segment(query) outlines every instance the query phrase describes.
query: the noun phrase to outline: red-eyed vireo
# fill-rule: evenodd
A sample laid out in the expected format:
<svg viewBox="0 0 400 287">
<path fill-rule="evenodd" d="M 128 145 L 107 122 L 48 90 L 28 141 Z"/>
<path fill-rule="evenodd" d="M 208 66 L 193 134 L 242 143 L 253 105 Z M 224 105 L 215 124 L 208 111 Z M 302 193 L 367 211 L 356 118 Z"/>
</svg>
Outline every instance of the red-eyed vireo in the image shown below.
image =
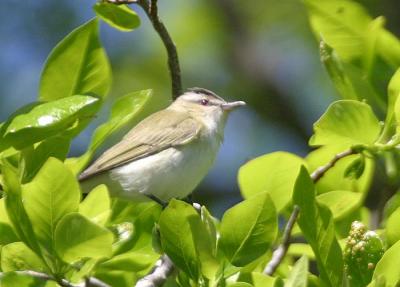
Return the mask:
<svg viewBox="0 0 400 287">
<path fill-rule="evenodd" d="M 83 184 L 92 187 L 103 182 L 109 187 L 111 195 L 124 198 L 135 199 L 141 194 L 165 203 L 172 198 L 185 198 L 191 193 L 207 173 L 213 163 L 223 139 L 224 129 L 228 113 L 238 107 L 245 105 L 243 101 L 227 102 L 209 90 L 198 88 L 192 88 L 179 97 L 168 107 L 147 117 L 138 124 L 118 143 L 106 151 L 78 177 Z"/>
</svg>

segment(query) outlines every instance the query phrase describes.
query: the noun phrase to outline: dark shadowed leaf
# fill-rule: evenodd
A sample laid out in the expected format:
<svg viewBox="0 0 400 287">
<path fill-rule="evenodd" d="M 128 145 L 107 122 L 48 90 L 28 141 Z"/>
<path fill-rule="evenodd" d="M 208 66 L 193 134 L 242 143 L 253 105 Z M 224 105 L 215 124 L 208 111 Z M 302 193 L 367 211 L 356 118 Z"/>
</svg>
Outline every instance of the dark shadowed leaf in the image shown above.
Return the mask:
<svg viewBox="0 0 400 287">
<path fill-rule="evenodd" d="M 104 97 L 108 92 L 111 82 L 111 72 L 107 57 L 98 37 L 98 23 L 97 19 L 93 19 L 74 30 L 57 45 L 50 54 L 43 69 L 40 82 L 39 95 L 40 100 L 46 101 L 50 101 L 78 94 L 85 94 L 92 93 Z"/>
</svg>

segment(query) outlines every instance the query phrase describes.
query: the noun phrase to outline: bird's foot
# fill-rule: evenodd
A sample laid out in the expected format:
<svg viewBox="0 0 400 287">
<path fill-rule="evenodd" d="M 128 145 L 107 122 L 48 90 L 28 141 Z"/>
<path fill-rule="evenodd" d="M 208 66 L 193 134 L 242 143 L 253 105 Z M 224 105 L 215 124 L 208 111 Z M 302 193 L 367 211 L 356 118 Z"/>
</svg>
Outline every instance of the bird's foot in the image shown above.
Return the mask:
<svg viewBox="0 0 400 287">
<path fill-rule="evenodd" d="M 167 207 L 168 203 L 169 202 L 165 202 L 161 200 L 157 197 L 153 195 L 149 194 L 151 195 L 148 195 L 146 194 L 147 197 L 152 200 L 156 202 L 162 206 L 162 209 L 165 209 Z"/>
</svg>

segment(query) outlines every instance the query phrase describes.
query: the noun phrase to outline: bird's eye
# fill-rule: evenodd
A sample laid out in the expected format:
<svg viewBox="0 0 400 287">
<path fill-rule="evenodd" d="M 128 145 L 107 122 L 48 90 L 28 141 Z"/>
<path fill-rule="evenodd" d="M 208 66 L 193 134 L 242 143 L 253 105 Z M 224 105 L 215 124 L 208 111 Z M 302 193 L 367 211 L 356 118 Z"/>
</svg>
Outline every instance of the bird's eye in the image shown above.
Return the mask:
<svg viewBox="0 0 400 287">
<path fill-rule="evenodd" d="M 199 102 L 204 106 L 207 106 L 209 104 L 209 100 L 205 99 L 203 99 Z"/>
</svg>

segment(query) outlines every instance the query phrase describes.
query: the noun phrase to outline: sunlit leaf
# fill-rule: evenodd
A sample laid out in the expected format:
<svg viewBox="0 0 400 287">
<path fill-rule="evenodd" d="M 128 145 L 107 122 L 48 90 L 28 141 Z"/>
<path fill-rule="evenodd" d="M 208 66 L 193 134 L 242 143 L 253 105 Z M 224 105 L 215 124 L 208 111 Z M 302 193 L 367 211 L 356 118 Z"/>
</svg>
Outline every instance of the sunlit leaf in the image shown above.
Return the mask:
<svg viewBox="0 0 400 287">
<path fill-rule="evenodd" d="M 323 145 L 331 145 L 346 144 L 349 146 L 360 144 L 371 144 L 375 142 L 379 135 L 381 128 L 379 121 L 374 114 L 371 108 L 368 104 L 356 101 L 348 100 L 341 100 L 335 102 L 329 106 L 327 110 L 314 125 L 314 134 L 310 141 L 310 145 L 316 146 Z"/>
<path fill-rule="evenodd" d="M 50 157 L 31 182 L 23 186 L 23 200 L 26 211 L 31 221 L 35 235 L 40 243 L 52 254 L 54 254 L 53 250 L 55 233 L 56 226 L 63 216 L 69 213 L 78 211 L 80 196 L 79 186 L 76 180 L 72 174 L 64 164 L 58 160 Z"/>
<path fill-rule="evenodd" d="M 373 274 L 373 279 L 377 279 L 380 277 L 384 278 L 386 282 L 386 286 L 397 286 L 400 279 L 400 269 L 398 268 L 400 265 L 400 241 L 398 241 L 388 249 L 386 251 L 383 256 L 377 264 L 375 270 Z"/>
<path fill-rule="evenodd" d="M 335 236 L 335 232 L 332 214 L 327 207 L 321 206 L 316 202 L 314 185 L 306 169 L 302 167 L 295 185 L 293 196 L 294 203 L 298 205 L 300 209 L 300 214 L 297 221 L 302 231 L 304 236 L 314 251 L 321 279 L 325 285 L 334 287 L 342 285 L 343 273 L 343 263 L 342 252 Z"/>
<path fill-rule="evenodd" d="M 213 264 L 212 243 L 209 237 L 205 236 L 207 232 L 206 228 L 202 222 L 200 217 L 196 210 L 190 205 L 184 202 L 176 200 L 172 200 L 164 211 L 160 214 L 159 224 L 162 247 L 164 251 L 178 267 L 184 271 L 191 278 L 197 280 L 201 272 L 210 271 L 202 269 L 202 262 L 206 268 L 206 264 Z"/>
<path fill-rule="evenodd" d="M 53 50 L 50 54 L 44 66 L 40 81 L 39 96 L 40 100 L 46 101 L 50 101 L 78 94 L 84 94 L 93 93 L 102 97 L 106 96 L 111 84 L 111 72 L 107 57 L 98 37 L 98 21 L 95 19 L 84 24 L 73 31 L 60 42 Z"/>
<path fill-rule="evenodd" d="M 111 213 L 111 201 L 107 187 L 103 185 L 98 186 L 88 194 L 83 202 L 79 206 L 79 213 L 80 213 L 94 222 L 101 225 L 104 225 Z"/>
<path fill-rule="evenodd" d="M 140 19 L 136 13 L 126 5 L 117 5 L 110 3 L 103 2 L 101 3 L 96 3 L 93 8 L 98 16 L 104 21 L 111 26 L 119 30 L 124 31 L 131 31 L 140 26 Z"/>
<path fill-rule="evenodd" d="M 55 236 L 55 248 L 59 256 L 65 261 L 70 263 L 86 257 L 93 258 L 106 258 L 111 256 L 112 252 L 113 235 L 110 231 L 90 221 L 90 220 L 78 213 L 70 213 L 62 218 L 56 227 Z"/>
<path fill-rule="evenodd" d="M 17 287 L 15 286 L 22 287 L 43 287 L 48 286 L 46 281 L 42 280 L 43 279 L 33 277 L 29 275 L 17 273 L 18 272 L 7 272 L 0 274 L 0 286 L 5 287 Z"/>
<path fill-rule="evenodd" d="M 3 271 L 7 272 L 11 271 L 24 270 L 31 270 L 41 272 L 45 272 L 46 270 L 40 258 L 22 242 L 16 242 L 3 246 L 1 250 L 1 267 Z"/>
<path fill-rule="evenodd" d="M 71 139 L 61 136 L 57 136 L 46 139 L 36 146 L 29 149 L 26 149 L 22 152 L 24 160 L 24 173 L 22 181 L 23 183 L 28 182 L 33 178 L 49 157 L 57 158 L 61 161 L 64 161 L 69 151 Z"/>
<path fill-rule="evenodd" d="M 76 95 L 51 102 L 26 106 L 22 108 L 13 115 L 10 118 L 2 127 L 0 134 L 2 138 L 0 145 L 0 151 L 11 146 L 21 149 L 35 143 L 56 135 L 66 133 L 68 129 L 74 129 L 78 125 L 81 130 L 87 123 L 87 119 L 93 118 L 100 106 L 100 99 L 90 96 Z M 86 124 L 82 126 L 81 122 Z"/>
<path fill-rule="evenodd" d="M 340 220 L 348 214 L 357 209 L 361 204 L 361 200 L 363 196 L 362 193 L 357 193 L 349 191 L 333 191 L 324 193 L 317 196 L 318 203 L 326 205 L 330 209 L 335 220 Z"/>
<path fill-rule="evenodd" d="M 236 205 L 225 212 L 221 221 L 219 247 L 231 263 L 236 266 L 244 266 L 265 254 L 275 239 L 277 232 L 277 216 L 274 205 L 268 193 L 260 193 Z"/>
<path fill-rule="evenodd" d="M 4 201 L 7 212 L 8 217 L 12 224 L 15 231 L 20 239 L 29 247 L 38 254 L 42 254 L 40 249 L 34 233 L 32 224 L 29 218 L 25 209 L 25 205 L 22 198 L 21 186 L 18 180 L 18 177 L 13 167 L 7 162 L 2 162 L 2 171 L 4 178 L 4 186 L 5 196 Z"/>
<path fill-rule="evenodd" d="M 286 282 L 284 286 L 287 287 L 307 287 L 308 267 L 308 261 L 307 257 L 303 255 L 296 263 L 293 267 Z"/>
<path fill-rule="evenodd" d="M 363 193 L 367 192 L 371 183 L 374 171 L 374 162 L 372 159 L 366 158 L 364 171 L 360 178 L 356 179 L 354 178 L 345 178 L 344 175 L 346 170 L 359 155 L 351 155 L 344 158 L 337 162 L 334 167 L 330 168 L 318 182 L 317 181 L 316 188 L 318 193 L 323 193 L 336 190 L 345 190 Z M 314 171 L 320 167 L 325 165 L 333 159 L 335 155 L 348 149 L 348 144 L 343 144 L 341 145 L 330 145 L 321 147 L 311 152 L 306 158 L 307 166 L 310 171 Z"/>
<path fill-rule="evenodd" d="M 239 169 L 238 179 L 241 193 L 245 198 L 249 198 L 254 195 L 263 192 L 268 192 L 272 199 L 277 210 L 279 211 L 283 208 L 290 202 L 294 185 L 300 166 L 305 163 L 303 159 L 295 155 L 284 152 L 277 152 L 258 157 L 248 162 Z"/>
<path fill-rule="evenodd" d="M 386 235 L 387 241 L 389 245 L 393 245 L 395 243 L 399 240 L 400 240 L 400 230 L 399 226 L 400 218 L 400 208 L 397 208 L 390 216 L 387 221 L 385 231 L 386 229 Z"/>
<path fill-rule="evenodd" d="M 362 56 L 363 51 L 365 51 L 365 45 L 364 38 L 372 19 L 361 5 L 352 1 L 332 0 L 321 1 L 319 0 L 304 0 L 305 4 L 308 10 L 312 28 L 317 36 L 318 37 L 322 36 L 325 41 L 336 50 L 343 59 L 348 60 Z"/>
</svg>

